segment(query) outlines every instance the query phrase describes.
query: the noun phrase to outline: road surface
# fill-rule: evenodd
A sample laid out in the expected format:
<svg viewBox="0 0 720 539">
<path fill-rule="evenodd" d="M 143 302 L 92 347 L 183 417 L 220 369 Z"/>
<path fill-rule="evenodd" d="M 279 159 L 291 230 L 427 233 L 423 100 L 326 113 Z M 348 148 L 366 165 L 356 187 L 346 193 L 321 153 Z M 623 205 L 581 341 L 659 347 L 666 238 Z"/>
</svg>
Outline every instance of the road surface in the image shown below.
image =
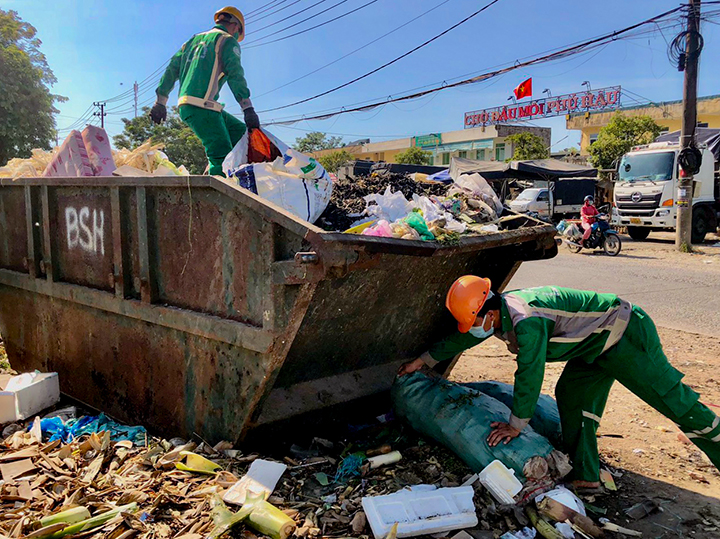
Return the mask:
<svg viewBox="0 0 720 539">
<path fill-rule="evenodd" d="M 628 236 L 623 236 L 623 251 L 616 258 L 585 251 L 580 254 L 571 254 L 564 245 L 560 247 L 558 256 L 549 260 L 524 263 L 510 283 L 508 289 L 550 285 L 615 293 L 645 309 L 659 326 L 713 336 L 720 336 L 720 248 L 705 245 L 703 255 L 684 255 L 673 252 L 671 235 L 658 235 L 647 242 L 633 242 Z"/>
</svg>

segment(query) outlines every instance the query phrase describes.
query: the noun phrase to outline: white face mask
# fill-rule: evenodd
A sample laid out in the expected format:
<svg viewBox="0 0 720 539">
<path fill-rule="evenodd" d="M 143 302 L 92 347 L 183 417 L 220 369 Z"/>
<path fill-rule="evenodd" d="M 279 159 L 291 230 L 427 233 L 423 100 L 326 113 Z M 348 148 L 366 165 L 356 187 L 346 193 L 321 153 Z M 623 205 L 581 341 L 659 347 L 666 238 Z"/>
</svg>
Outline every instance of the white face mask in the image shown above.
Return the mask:
<svg viewBox="0 0 720 539">
<path fill-rule="evenodd" d="M 484 317 L 480 325 L 471 327 L 469 331 L 470 334 L 479 339 L 485 339 L 493 335 L 494 331 L 494 324 L 491 324 L 489 330 L 485 330 L 484 328 L 487 318 L 490 313 L 488 312 Z"/>
</svg>

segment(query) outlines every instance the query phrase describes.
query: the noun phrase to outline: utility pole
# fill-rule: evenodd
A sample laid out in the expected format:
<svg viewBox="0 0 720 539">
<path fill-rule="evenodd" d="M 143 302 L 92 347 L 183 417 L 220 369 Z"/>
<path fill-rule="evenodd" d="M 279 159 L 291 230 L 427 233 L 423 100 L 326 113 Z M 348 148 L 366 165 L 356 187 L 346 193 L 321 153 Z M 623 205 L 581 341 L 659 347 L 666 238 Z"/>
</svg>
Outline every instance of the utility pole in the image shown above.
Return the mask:
<svg viewBox="0 0 720 539">
<path fill-rule="evenodd" d="M 134 117 L 136 118 L 138 114 L 138 85 L 137 81 L 135 81 L 133 86 L 134 96 Z"/>
<path fill-rule="evenodd" d="M 106 103 L 102 102 L 94 102 L 93 105 L 100 108 L 100 112 L 94 112 L 93 115 L 95 116 L 99 116 L 101 120 L 101 128 L 105 129 L 104 128 L 104 118 L 107 114 L 103 111 L 106 105 Z"/>
<path fill-rule="evenodd" d="M 683 114 L 681 132 L 681 149 L 695 147 L 695 134 L 697 123 L 697 86 L 699 51 L 700 0 L 689 0 L 688 13 L 683 94 Z M 692 208 L 693 170 L 679 172 L 678 190 L 676 200 L 677 212 L 676 235 L 675 243 L 677 250 L 686 252 L 691 249 L 692 223 Z"/>
</svg>

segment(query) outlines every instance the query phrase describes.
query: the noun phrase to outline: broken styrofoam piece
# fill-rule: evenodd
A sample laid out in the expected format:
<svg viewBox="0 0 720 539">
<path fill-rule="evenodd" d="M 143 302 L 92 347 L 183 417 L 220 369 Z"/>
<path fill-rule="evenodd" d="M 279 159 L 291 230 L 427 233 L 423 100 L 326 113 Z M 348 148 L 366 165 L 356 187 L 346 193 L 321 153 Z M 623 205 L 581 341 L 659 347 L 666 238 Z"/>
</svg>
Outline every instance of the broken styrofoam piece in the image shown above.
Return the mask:
<svg viewBox="0 0 720 539">
<path fill-rule="evenodd" d="M 535 498 L 535 502 L 538 503 L 546 497 L 548 497 L 577 512 L 586 517 L 586 512 L 584 504 L 575 494 L 563 486 L 557 488 L 539 495 Z"/>
<path fill-rule="evenodd" d="M 398 538 L 426 535 L 453 530 L 474 527 L 478 522 L 473 501 L 474 489 L 469 486 L 437 489 L 434 485 L 418 485 L 388 495 L 362 498 L 362 505 L 375 538 L 380 539 L 387 535 L 394 524 L 398 523 L 397 534 Z"/>
<path fill-rule="evenodd" d="M 33 372 L 16 376 L 10 379 L 3 391 L 0 391 L 0 424 L 8 423 L 23 420 L 57 403 L 60 398 L 58 373 L 45 373 Z"/>
<path fill-rule="evenodd" d="M 479 479 L 481 483 L 493 496 L 497 501 L 503 504 L 515 504 L 514 496 L 522 490 L 522 483 L 514 476 L 514 471 L 508 468 L 499 460 L 494 460 L 481 471 L 479 475 Z"/>
<path fill-rule="evenodd" d="M 282 475 L 288 467 L 284 464 L 261 459 L 253 461 L 247 473 L 224 494 L 223 499 L 226 503 L 241 505 L 245 503 L 248 493 L 252 496 L 262 495 L 265 500 L 271 495 Z"/>
</svg>

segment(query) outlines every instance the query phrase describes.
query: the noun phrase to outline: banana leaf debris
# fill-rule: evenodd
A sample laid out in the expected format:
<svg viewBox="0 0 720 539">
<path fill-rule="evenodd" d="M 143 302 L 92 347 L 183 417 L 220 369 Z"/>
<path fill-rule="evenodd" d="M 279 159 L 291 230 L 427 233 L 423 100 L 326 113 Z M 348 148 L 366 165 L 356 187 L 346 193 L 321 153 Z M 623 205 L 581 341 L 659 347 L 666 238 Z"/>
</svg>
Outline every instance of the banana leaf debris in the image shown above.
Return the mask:
<svg viewBox="0 0 720 539">
<path fill-rule="evenodd" d="M 472 484 L 479 525 L 467 531 L 473 539 L 494 538 L 531 527 L 546 538 L 561 515 L 579 530 L 577 537 L 614 528 L 591 518 L 579 519 L 556 503 L 539 505 L 531 501 L 501 506 L 479 482 L 476 475 L 450 451 L 418 436 L 414 431 L 394 421 L 365 425 L 338 439 L 315 438 L 285 446 L 279 440 L 269 457 L 224 441 L 212 446 L 201 439 L 163 439 L 147 435 L 145 441 L 122 439 L 109 430 L 81 434 L 67 442 L 41 430 L 41 421 L 39 416 L 24 423 L 5 426 L 0 444 L 0 537 L 48 539 L 67 537 L 102 537 L 106 539 L 236 537 L 259 539 L 373 537 L 361 504 L 363 497 L 389 494 L 421 483 L 444 488 Z M 260 459 L 277 461 L 288 466 L 268 498 L 249 494 L 242 506 L 225 503 L 222 498 L 247 472 L 253 462 Z M 367 459 L 379 455 L 391 456 L 398 451 L 403 458 L 386 458 L 387 464 L 373 468 Z M 625 517 L 620 506 L 602 512 L 610 521 Z M 594 495 L 592 508 L 602 505 L 604 499 Z M 443 535 L 454 538 L 457 530 Z"/>
</svg>

